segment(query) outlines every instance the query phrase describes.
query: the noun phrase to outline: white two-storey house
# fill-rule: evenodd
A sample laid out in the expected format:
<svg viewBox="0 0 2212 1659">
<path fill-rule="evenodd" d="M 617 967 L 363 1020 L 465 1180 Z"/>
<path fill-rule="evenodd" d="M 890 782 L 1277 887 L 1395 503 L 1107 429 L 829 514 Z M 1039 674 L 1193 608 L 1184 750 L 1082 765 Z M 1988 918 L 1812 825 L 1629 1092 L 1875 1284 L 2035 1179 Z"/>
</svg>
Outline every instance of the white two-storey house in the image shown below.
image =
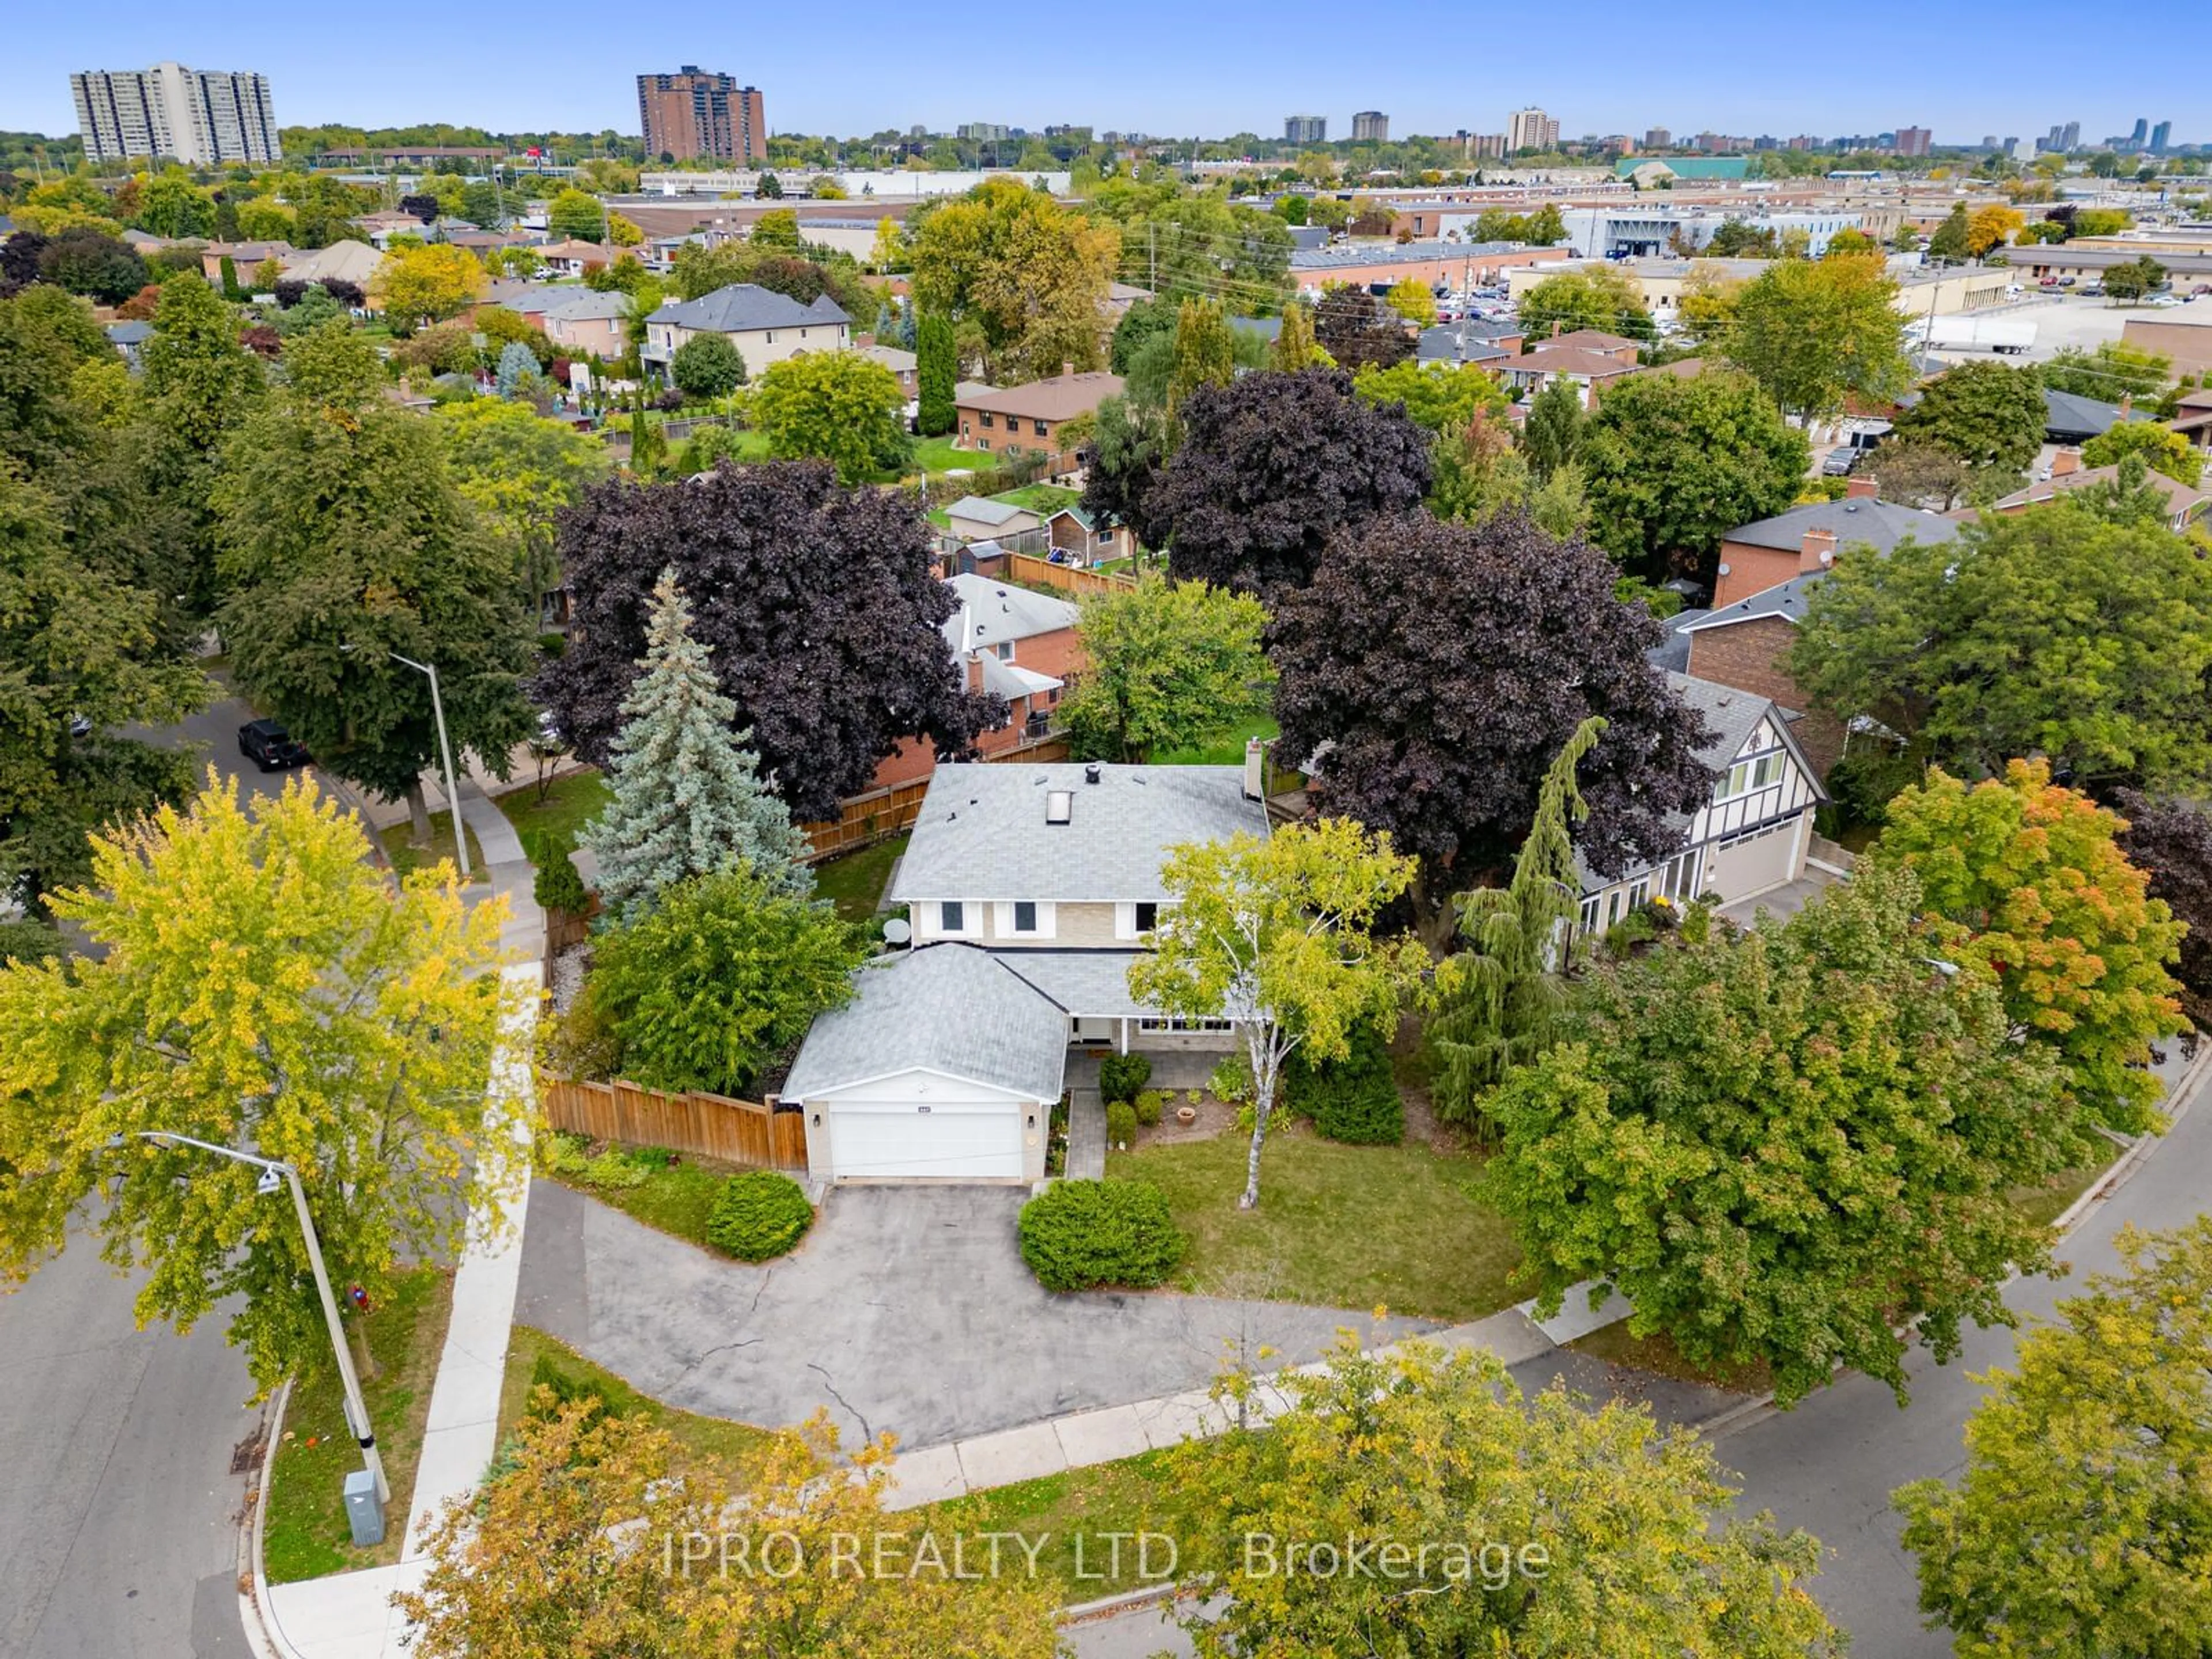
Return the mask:
<svg viewBox="0 0 2212 1659">
<path fill-rule="evenodd" d="M 1173 1018 L 1133 998 L 1127 976 L 1170 898 L 1160 875 L 1171 848 L 1268 830 L 1256 745 L 1244 768 L 1002 763 L 943 764 L 936 769 L 889 896 L 908 908 L 912 946 L 860 969 L 854 1000 L 815 1022 L 781 1092 L 806 1113 L 811 1173 L 830 1180 L 1036 1180 L 1042 1177 L 1045 1141 L 1070 1048 L 1230 1048 L 1235 1039 L 1226 1021 Z"/>
</svg>

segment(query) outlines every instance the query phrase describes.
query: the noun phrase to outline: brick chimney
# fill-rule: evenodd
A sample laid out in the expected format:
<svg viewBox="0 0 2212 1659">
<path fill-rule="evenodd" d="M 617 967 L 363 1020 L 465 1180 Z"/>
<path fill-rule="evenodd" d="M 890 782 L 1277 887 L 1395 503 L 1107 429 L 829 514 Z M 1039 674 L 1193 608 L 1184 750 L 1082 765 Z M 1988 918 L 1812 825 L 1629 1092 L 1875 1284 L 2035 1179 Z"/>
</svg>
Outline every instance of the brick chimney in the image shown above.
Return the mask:
<svg viewBox="0 0 2212 1659">
<path fill-rule="evenodd" d="M 1876 499 L 1879 495 L 1879 486 L 1875 480 L 1870 477 L 1852 477 L 1847 480 L 1846 499 Z"/>
<path fill-rule="evenodd" d="M 1075 371 L 1072 361 L 1063 360 L 1061 374 L 1062 378 L 1072 377 Z"/>
<path fill-rule="evenodd" d="M 2081 470 L 2081 451 L 2077 448 L 2060 448 L 2055 453 L 2051 464 L 2051 472 L 2054 478 L 2074 474 Z"/>
<path fill-rule="evenodd" d="M 1832 565 L 1838 544 L 1838 534 L 1832 530 L 1815 528 L 1805 531 L 1801 549 L 1800 574 L 1824 571 Z"/>
<path fill-rule="evenodd" d="M 1555 319 L 1553 323 L 1550 337 L 1556 338 L 1559 337 L 1564 331 L 1564 319 Z"/>
</svg>

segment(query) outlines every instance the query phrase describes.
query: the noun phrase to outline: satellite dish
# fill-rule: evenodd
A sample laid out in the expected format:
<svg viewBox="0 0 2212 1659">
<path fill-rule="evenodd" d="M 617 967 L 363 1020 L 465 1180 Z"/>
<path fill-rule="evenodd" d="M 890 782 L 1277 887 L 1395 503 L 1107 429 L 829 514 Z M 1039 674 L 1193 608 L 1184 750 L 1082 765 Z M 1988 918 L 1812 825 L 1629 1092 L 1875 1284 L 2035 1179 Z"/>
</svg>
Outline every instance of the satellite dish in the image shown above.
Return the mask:
<svg viewBox="0 0 2212 1659">
<path fill-rule="evenodd" d="M 911 926 L 904 918 L 894 917 L 885 921 L 883 928 L 883 937 L 886 943 L 895 946 L 902 946 L 909 942 L 911 936 Z"/>
</svg>

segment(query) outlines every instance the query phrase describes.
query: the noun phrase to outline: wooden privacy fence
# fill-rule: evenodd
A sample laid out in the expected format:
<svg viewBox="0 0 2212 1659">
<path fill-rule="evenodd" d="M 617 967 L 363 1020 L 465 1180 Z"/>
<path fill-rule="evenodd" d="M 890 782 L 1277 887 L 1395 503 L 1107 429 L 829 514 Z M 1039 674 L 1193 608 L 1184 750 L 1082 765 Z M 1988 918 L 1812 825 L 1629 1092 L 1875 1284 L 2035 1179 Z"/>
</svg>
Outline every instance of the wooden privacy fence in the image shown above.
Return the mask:
<svg viewBox="0 0 2212 1659">
<path fill-rule="evenodd" d="M 1025 584 L 1053 587 L 1079 596 L 1127 591 L 1136 585 L 1131 577 L 1054 563 L 1022 553 L 1009 553 L 1006 574 Z"/>
<path fill-rule="evenodd" d="M 583 1082 L 544 1073 L 538 1078 L 541 1102 L 552 1128 L 630 1146 L 662 1147 L 733 1164 L 777 1170 L 805 1170 L 807 1162 L 803 1114 L 796 1110 L 775 1111 L 770 1105 L 701 1092 L 681 1093 L 647 1089 L 624 1080 L 603 1083 Z"/>
<path fill-rule="evenodd" d="M 855 850 L 909 829 L 918 816 L 928 786 L 927 779 L 873 790 L 842 800 L 840 817 L 835 820 L 806 823 L 799 827 L 811 846 L 810 861 L 817 861 Z"/>
</svg>

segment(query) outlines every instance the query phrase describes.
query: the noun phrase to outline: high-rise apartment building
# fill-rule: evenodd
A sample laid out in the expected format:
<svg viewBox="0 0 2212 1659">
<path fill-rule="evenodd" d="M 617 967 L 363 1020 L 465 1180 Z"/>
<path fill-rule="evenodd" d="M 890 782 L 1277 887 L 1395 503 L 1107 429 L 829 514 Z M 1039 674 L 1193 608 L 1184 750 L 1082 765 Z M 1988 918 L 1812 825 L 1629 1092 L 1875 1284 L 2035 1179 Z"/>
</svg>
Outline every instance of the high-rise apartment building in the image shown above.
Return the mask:
<svg viewBox="0 0 2212 1659">
<path fill-rule="evenodd" d="M 1517 153 L 1525 150 L 1549 151 L 1557 148 L 1560 129 L 1559 120 L 1550 117 L 1541 108 L 1529 107 L 1512 112 L 1509 118 L 1507 134 L 1509 152 Z"/>
<path fill-rule="evenodd" d="M 1917 127 L 1902 127 L 1894 135 L 1894 151 L 1901 156 L 1926 156 L 1929 152 L 1932 137 L 1931 130 Z"/>
<path fill-rule="evenodd" d="M 1673 139 L 1670 131 L 1662 127 L 1655 127 L 1646 131 L 1642 142 L 1644 149 L 1661 149 L 1671 147 Z"/>
<path fill-rule="evenodd" d="M 2081 123 L 2077 120 L 2067 122 L 2059 131 L 2060 136 L 2059 148 L 2064 152 L 2070 153 L 2080 147 Z"/>
<path fill-rule="evenodd" d="M 637 78 L 641 125 L 647 157 L 682 161 L 702 156 L 754 166 L 766 161 L 768 132 L 763 95 L 757 88 L 739 86 L 734 77 L 684 64 L 676 74 L 641 74 Z"/>
<path fill-rule="evenodd" d="M 1327 121 L 1325 117 L 1312 115 L 1291 115 L 1285 118 L 1284 137 L 1285 143 L 1297 144 L 1326 143 L 1327 139 Z"/>
<path fill-rule="evenodd" d="M 2171 120 L 2161 120 L 2151 128 L 2148 145 L 2151 155 L 2163 156 L 2169 148 L 2172 124 Z"/>
<path fill-rule="evenodd" d="M 2137 118 L 2125 143 L 2127 148 L 2140 150 L 2147 145 L 2148 123 L 2146 118 Z"/>
<path fill-rule="evenodd" d="M 1389 137 L 1389 117 L 1385 112 L 1376 111 L 1356 112 L 1352 118 L 1352 137 L 1356 142 L 1387 142 Z"/>
<path fill-rule="evenodd" d="M 269 161 L 282 159 L 267 77 L 257 72 L 196 71 L 170 61 L 141 71 L 83 71 L 70 76 L 72 95 L 88 159 L 96 162 L 140 157 L 169 156 L 188 166 L 206 167 L 230 161 Z"/>
</svg>

